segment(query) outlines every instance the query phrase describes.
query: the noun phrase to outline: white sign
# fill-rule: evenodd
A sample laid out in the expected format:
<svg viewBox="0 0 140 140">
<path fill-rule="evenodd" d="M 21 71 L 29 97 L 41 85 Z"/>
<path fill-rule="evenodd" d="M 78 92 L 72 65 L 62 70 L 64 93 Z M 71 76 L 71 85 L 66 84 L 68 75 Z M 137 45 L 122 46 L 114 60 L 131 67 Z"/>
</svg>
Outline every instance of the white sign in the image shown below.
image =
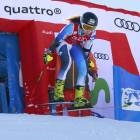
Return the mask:
<svg viewBox="0 0 140 140">
<path fill-rule="evenodd" d="M 127 89 L 123 88 L 121 89 L 122 91 L 122 105 L 127 104 L 125 103 L 131 102 L 132 104 L 128 107 L 124 107 L 121 109 L 125 110 L 138 111 L 140 111 L 140 90 L 135 90 L 131 88 L 125 88 Z"/>
</svg>

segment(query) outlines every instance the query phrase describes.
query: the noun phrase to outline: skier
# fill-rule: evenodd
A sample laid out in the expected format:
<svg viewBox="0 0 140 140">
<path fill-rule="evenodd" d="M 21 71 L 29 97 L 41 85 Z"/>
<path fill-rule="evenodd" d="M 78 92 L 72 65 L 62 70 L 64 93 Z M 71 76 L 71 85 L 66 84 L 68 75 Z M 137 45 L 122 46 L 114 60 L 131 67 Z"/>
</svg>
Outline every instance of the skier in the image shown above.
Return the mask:
<svg viewBox="0 0 140 140">
<path fill-rule="evenodd" d="M 55 48 L 61 60 L 62 65 L 59 71 L 58 76 L 56 80 L 54 92 L 54 101 L 57 102 L 64 102 L 65 98 L 63 92 L 64 85 L 67 73 L 70 68 L 72 62 L 71 57 L 72 57 L 78 67 L 79 73 L 76 86 L 75 87 L 75 98 L 74 102 L 81 103 L 83 104 L 75 104 L 74 106 L 75 108 L 84 107 L 92 107 L 88 100 L 83 97 L 84 92 L 85 88 L 85 82 L 89 69 L 89 68 L 94 67 L 94 63 L 91 60 L 89 56 L 90 51 L 94 40 L 96 35 L 95 27 L 96 28 L 98 23 L 98 19 L 96 15 L 94 13 L 90 12 L 86 12 L 81 16 L 73 16 L 66 19 L 70 23 L 64 27 L 54 40 L 49 49 L 43 54 L 44 64 L 48 64 L 53 58 L 52 54 L 53 55 Z M 97 75 L 93 73 L 93 81 L 97 81 Z M 84 43 L 84 47 L 82 47 L 83 45 Z"/>
</svg>

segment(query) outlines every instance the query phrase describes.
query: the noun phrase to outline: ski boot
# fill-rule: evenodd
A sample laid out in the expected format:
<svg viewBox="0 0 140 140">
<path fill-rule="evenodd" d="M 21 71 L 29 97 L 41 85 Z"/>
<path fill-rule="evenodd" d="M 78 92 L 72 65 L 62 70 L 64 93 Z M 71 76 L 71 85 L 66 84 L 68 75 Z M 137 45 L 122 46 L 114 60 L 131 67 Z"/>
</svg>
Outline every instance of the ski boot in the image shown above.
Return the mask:
<svg viewBox="0 0 140 140">
<path fill-rule="evenodd" d="M 55 87 L 54 92 L 54 102 L 64 102 L 65 100 L 63 90 L 65 81 L 63 80 L 56 79 Z"/>
<path fill-rule="evenodd" d="M 89 101 L 83 97 L 84 95 L 85 87 L 83 86 L 75 86 L 75 98 L 74 102 L 79 103 L 81 104 L 75 104 L 69 107 L 71 108 L 68 109 L 74 109 L 87 108 L 93 108 L 91 103 L 89 103 Z"/>
</svg>

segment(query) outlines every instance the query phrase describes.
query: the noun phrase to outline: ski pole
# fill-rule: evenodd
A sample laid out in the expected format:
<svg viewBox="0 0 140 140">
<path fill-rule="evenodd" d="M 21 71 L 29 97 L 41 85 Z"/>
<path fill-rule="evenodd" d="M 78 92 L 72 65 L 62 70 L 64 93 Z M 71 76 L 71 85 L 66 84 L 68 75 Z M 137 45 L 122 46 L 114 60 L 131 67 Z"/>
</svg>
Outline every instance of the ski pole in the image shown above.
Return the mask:
<svg viewBox="0 0 140 140">
<path fill-rule="evenodd" d="M 45 68 L 45 65 L 44 68 L 43 68 L 37 81 L 34 88 L 28 101 L 23 113 L 25 113 L 25 112 L 30 101 L 34 93 L 39 81 L 40 81 L 40 80 Z"/>
</svg>

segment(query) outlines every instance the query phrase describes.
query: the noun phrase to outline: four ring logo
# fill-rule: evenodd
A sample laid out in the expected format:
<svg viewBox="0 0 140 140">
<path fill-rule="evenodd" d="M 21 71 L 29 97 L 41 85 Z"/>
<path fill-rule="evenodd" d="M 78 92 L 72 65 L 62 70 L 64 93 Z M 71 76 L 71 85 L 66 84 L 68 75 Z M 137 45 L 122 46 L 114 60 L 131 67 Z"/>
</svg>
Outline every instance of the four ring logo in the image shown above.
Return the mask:
<svg viewBox="0 0 140 140">
<path fill-rule="evenodd" d="M 139 32 L 140 30 L 140 25 L 139 24 L 135 22 L 127 21 L 124 19 L 116 18 L 114 21 L 115 25 L 120 28 L 124 28 L 132 31 Z"/>
<path fill-rule="evenodd" d="M 95 52 L 94 54 L 94 58 L 98 59 L 109 60 L 109 56 L 107 54 L 99 53 Z"/>
</svg>

